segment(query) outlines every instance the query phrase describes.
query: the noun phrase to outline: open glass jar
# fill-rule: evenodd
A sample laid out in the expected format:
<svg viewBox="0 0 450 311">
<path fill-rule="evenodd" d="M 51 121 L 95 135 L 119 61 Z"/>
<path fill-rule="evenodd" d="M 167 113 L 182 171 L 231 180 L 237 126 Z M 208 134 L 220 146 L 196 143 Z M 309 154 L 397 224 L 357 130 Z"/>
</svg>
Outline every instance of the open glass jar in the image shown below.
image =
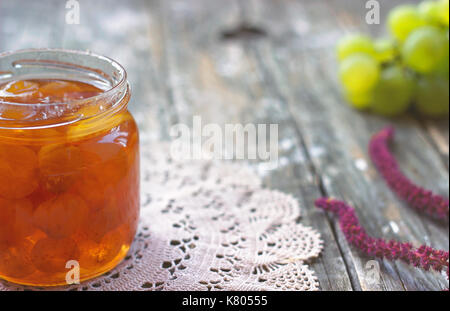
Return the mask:
<svg viewBox="0 0 450 311">
<path fill-rule="evenodd" d="M 139 215 L 139 143 L 137 126 L 127 107 L 130 97 L 130 92 L 125 69 L 113 60 L 86 52 L 40 49 L 0 54 L 0 278 L 19 284 L 46 286 L 61 285 L 74 278 L 79 267 L 81 281 L 98 276 L 113 268 L 126 256 L 135 234 Z"/>
</svg>

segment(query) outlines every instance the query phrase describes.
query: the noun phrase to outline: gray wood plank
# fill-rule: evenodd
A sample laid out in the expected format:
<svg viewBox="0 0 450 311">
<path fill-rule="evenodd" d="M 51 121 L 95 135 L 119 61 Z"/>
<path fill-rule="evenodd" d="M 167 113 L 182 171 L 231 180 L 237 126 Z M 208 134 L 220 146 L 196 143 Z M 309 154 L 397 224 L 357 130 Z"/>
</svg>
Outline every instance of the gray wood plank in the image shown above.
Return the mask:
<svg viewBox="0 0 450 311">
<path fill-rule="evenodd" d="M 158 9 L 150 6 L 156 3 L 143 0 L 119 1 L 114 0 L 96 1 L 80 1 L 80 25 L 67 25 L 65 18 L 67 11 L 65 7 L 65 1 L 51 0 L 34 1 L 30 0 L 22 1 L 0 1 L 0 51 L 45 47 L 84 50 L 89 50 L 95 53 L 108 56 L 116 60 L 124 66 L 127 70 L 133 93 L 129 108 L 134 114 L 140 126 L 145 132 L 160 137 L 166 130 L 164 125 L 166 121 L 160 112 L 160 107 L 165 105 L 165 85 L 161 78 L 163 53 L 161 49 L 162 34 L 160 18 L 158 14 Z"/>
<path fill-rule="evenodd" d="M 53 0 L 29 1 L 0 1 L 0 51 L 34 47 L 51 47 L 86 49 L 115 58 L 127 68 L 134 93 L 130 108 L 136 117 L 144 135 L 167 139 L 171 125 L 180 122 L 190 125 L 193 115 L 200 115 L 205 123 L 278 123 L 280 127 L 280 156 L 282 165 L 265 175 L 265 185 L 292 194 L 301 202 L 304 222 L 320 230 L 325 240 L 324 254 L 312 264 L 324 290 L 433 290 L 448 287 L 444 277 L 388 262 L 381 262 L 381 282 L 375 284 L 368 279 L 365 265 L 371 258 L 363 257 L 348 245 L 340 232 L 336 221 L 313 207 L 313 201 L 319 196 L 330 195 L 347 200 L 355 205 L 362 222 L 372 234 L 421 244 L 426 243 L 437 248 L 448 249 L 449 226 L 441 225 L 410 210 L 390 192 L 370 162 L 366 150 L 370 135 L 387 124 L 394 124 L 399 132 L 393 148 L 406 174 L 423 186 L 447 196 L 449 183 L 448 168 L 448 121 L 415 120 L 413 116 L 390 120 L 355 112 L 344 104 L 335 74 L 334 44 L 344 33 L 359 31 L 381 36 L 385 31 L 383 25 L 367 25 L 364 21 L 365 0 L 294 1 L 290 0 L 250 0 L 246 1 L 192 0 L 188 2 L 179 0 L 81 1 L 81 25 L 67 25 L 64 20 L 65 2 Z M 397 4 L 411 2 L 404 0 L 380 0 L 383 24 L 390 9 Z M 251 163 L 257 168 L 261 163 Z"/>
<path fill-rule="evenodd" d="M 423 121 L 423 125 L 428 136 L 431 142 L 434 146 L 437 151 L 441 156 L 444 164 L 448 170 L 449 166 L 449 119 L 445 120 L 427 120 Z"/>
<path fill-rule="evenodd" d="M 163 70 L 162 31 L 158 8 L 150 8 L 150 2 L 144 0 L 120 1 L 105 0 L 107 1 L 88 1 L 80 3 L 81 13 L 80 25 L 64 25 L 59 35 L 62 48 L 88 50 L 99 54 L 106 55 L 116 60 L 126 68 L 132 89 L 132 97 L 129 108 L 134 115 L 143 133 L 155 137 L 160 137 L 166 130 L 167 120 L 161 113 L 161 107 L 166 104 L 166 98 L 164 81 L 161 79 Z"/>
<path fill-rule="evenodd" d="M 442 228 L 406 208 L 386 187 L 368 160 L 367 145 L 370 135 L 387 124 L 395 124 L 399 131 L 396 143 L 399 160 L 407 173 L 422 172 L 411 176 L 418 182 L 448 196 L 448 171 L 442 164 L 437 153 L 424 137 L 417 121 L 407 118 L 400 120 L 387 120 L 355 112 L 345 105 L 341 97 L 336 77 L 336 63 L 334 57 L 335 38 L 330 39 L 330 29 L 336 29 L 338 34 L 343 35 L 336 18 L 348 15 L 351 11 L 336 2 L 298 2 L 280 1 L 275 5 L 253 1 L 253 6 L 259 6 L 254 12 L 263 12 L 258 22 L 263 24 L 275 19 L 275 11 L 284 5 L 284 21 L 277 21 L 281 24 L 286 23 L 285 30 L 278 24 L 278 33 L 271 43 L 258 45 L 256 49 L 260 55 L 261 64 L 267 66 L 267 78 L 286 96 L 289 107 L 303 136 L 314 165 L 329 195 L 347 200 L 356 206 L 362 222 L 373 235 L 430 244 L 437 248 L 448 249 L 448 229 Z M 362 258 L 358 252 L 347 246 L 340 232 L 337 229 L 338 241 L 345 252 L 347 263 L 354 282 L 358 282 L 364 290 L 440 289 L 446 286 L 445 278 L 387 262 L 382 263 L 382 283 L 372 285 L 365 277 L 364 264 L 370 258 Z M 304 32 L 288 32 L 295 28 L 300 19 L 303 23 Z M 355 15 L 350 15 L 355 29 L 360 19 Z M 411 152 L 406 152 L 405 148 L 412 148 Z M 330 17 L 324 20 L 321 16 Z"/>
<path fill-rule="evenodd" d="M 51 47 L 53 41 L 52 36 L 53 31 L 57 26 L 59 20 L 64 21 L 63 10 L 64 2 L 53 0 L 47 0 L 42 3 L 35 1 L 0 1 L 0 51 L 6 51 L 33 48 Z M 51 19 L 48 17 L 49 8 L 57 8 Z M 47 22 L 42 23 L 43 19 Z"/>
<path fill-rule="evenodd" d="M 175 10 L 172 2 L 165 7 L 165 32 L 170 81 L 176 80 L 177 84 L 171 84 L 173 95 L 171 99 L 173 107 L 177 112 L 179 122 L 190 125 L 194 114 L 201 116 L 205 123 L 213 122 L 220 125 L 228 123 L 279 124 L 280 146 L 280 155 L 286 164 L 267 174 L 265 181 L 267 186 L 291 193 L 299 199 L 305 216 L 302 221 L 319 228 L 326 241 L 326 246 L 321 258 L 312 264 L 319 278 L 323 290 L 348 290 L 352 289 L 343 259 L 327 219 L 312 207 L 314 199 L 321 195 L 319 186 L 308 162 L 292 118 L 285 108 L 284 98 L 268 85 L 264 78 L 264 71 L 250 44 L 244 39 L 220 41 L 220 34 L 237 28 L 241 22 L 239 6 L 229 2 L 225 9 L 218 1 L 189 1 L 192 10 L 181 14 Z M 221 8 L 220 16 L 212 14 Z"/>
</svg>

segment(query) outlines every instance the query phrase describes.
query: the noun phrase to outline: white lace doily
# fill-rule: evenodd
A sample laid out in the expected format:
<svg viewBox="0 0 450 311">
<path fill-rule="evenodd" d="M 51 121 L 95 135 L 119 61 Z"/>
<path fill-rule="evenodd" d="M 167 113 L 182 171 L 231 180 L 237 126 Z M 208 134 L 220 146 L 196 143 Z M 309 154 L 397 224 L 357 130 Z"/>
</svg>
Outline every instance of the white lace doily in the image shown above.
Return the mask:
<svg viewBox="0 0 450 311">
<path fill-rule="evenodd" d="M 199 161 L 176 161 L 170 158 L 168 149 L 159 143 L 141 142 L 142 192 L 142 205 L 140 226 L 134 243 L 127 258 L 112 271 L 101 277 L 81 284 L 56 289 L 67 290 L 318 290 L 319 285 L 313 271 L 306 265 L 307 261 L 318 256 L 322 249 L 322 240 L 316 231 L 299 223 L 300 209 L 297 201 L 292 196 L 262 188 L 260 178 L 248 168 L 227 162 Z M 22 286 L 1 282 L 0 290 L 24 290 Z"/>
</svg>

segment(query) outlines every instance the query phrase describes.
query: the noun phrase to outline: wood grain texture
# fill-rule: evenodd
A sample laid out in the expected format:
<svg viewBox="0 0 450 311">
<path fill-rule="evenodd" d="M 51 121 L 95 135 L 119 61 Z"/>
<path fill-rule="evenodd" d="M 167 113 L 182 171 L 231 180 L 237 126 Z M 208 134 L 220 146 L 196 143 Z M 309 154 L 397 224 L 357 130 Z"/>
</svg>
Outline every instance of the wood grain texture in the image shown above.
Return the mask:
<svg viewBox="0 0 450 311">
<path fill-rule="evenodd" d="M 267 75 L 271 85 L 277 85 L 284 96 L 299 128 L 299 133 L 303 136 L 307 150 L 311 152 L 311 159 L 319 177 L 322 181 L 326 194 L 352 202 L 357 208 L 363 223 L 373 235 L 413 241 L 417 244 L 426 243 L 445 249 L 448 244 L 448 228 L 436 231 L 430 229 L 431 224 L 415 213 L 405 208 L 386 187 L 369 163 L 366 148 L 370 135 L 387 124 L 395 124 L 398 129 L 397 142 L 409 142 L 404 146 L 412 150 L 397 153 L 405 171 L 420 184 L 434 186 L 435 191 L 445 194 L 448 190 L 448 172 L 433 148 L 425 138 L 418 122 L 409 118 L 398 120 L 385 120 L 368 115 L 361 115 L 343 105 L 334 72 L 336 72 L 333 50 L 334 41 L 323 40 L 324 47 L 319 48 L 309 45 L 317 34 L 329 35 L 326 29 L 336 29 L 336 22 L 331 16 L 340 16 L 342 9 L 347 15 L 353 7 L 343 8 L 337 3 L 313 2 L 303 3 L 293 10 L 293 3 L 280 1 L 273 7 L 261 6 L 261 2 L 252 1 L 253 6 L 260 6 L 260 9 L 248 8 L 254 12 L 261 12 L 260 23 L 274 20 L 273 14 L 284 16 L 284 23 L 292 23 L 285 28 L 292 29 L 297 21 L 301 20 L 315 30 L 309 31 L 302 35 L 287 36 L 275 44 L 265 43 L 256 47 L 260 54 L 261 66 L 268 67 Z M 365 277 L 365 265 L 368 259 L 361 259 L 358 253 L 347 247 L 340 232 L 336 231 L 342 249 L 354 284 L 364 290 L 430 289 L 445 285 L 436 280 L 434 276 L 386 262 L 382 264 L 383 278 L 381 284 L 371 284 Z M 330 18 L 320 24 L 314 22 L 324 14 Z M 286 3 L 284 13 L 273 13 L 283 8 Z M 249 13 L 254 19 L 256 13 Z M 392 232 L 392 225 L 397 232 Z M 354 19 L 353 24 L 359 23 Z M 343 33 L 337 29 L 338 34 Z"/>
<path fill-rule="evenodd" d="M 395 125 L 397 133 L 393 149 L 405 173 L 419 184 L 448 197 L 449 181 L 449 121 L 417 120 L 413 115 L 391 120 L 356 112 L 344 103 L 336 76 L 337 70 L 334 49 L 335 42 L 348 32 L 367 32 L 375 36 L 385 33 L 383 25 L 366 25 L 364 18 L 366 10 L 364 0 L 244 0 L 183 0 L 81 1 L 81 25 L 66 25 L 64 18 L 65 12 L 64 1 L 16 1 L 0 0 L 0 51 L 34 47 L 55 47 L 89 50 L 115 58 L 127 68 L 133 91 L 133 99 L 130 108 L 137 119 L 143 135 L 168 140 L 171 126 L 177 123 L 192 124 L 193 115 L 201 116 L 204 123 L 229 124 L 278 124 L 280 165 L 275 169 L 263 175 L 266 186 L 292 194 L 299 200 L 303 215 L 302 222 L 317 228 L 324 238 L 325 248 L 321 257 L 311 264 L 316 272 L 323 290 L 439 290 L 448 286 L 445 277 L 386 261 L 380 261 L 381 277 L 379 282 L 373 282 L 368 276 L 367 264 L 371 259 L 362 256 L 346 242 L 335 219 L 315 209 L 312 202 L 320 196 L 331 196 L 346 200 L 354 205 L 363 225 L 375 236 L 410 241 L 417 245 L 425 243 L 434 247 L 449 250 L 449 226 L 439 224 L 412 211 L 389 190 L 371 163 L 367 153 L 367 144 L 372 134 L 386 125 Z M 386 14 L 394 5 L 418 1 L 380 0 L 382 24 L 386 19 Z M 255 169 L 261 168 L 262 163 L 254 162 Z"/>
</svg>

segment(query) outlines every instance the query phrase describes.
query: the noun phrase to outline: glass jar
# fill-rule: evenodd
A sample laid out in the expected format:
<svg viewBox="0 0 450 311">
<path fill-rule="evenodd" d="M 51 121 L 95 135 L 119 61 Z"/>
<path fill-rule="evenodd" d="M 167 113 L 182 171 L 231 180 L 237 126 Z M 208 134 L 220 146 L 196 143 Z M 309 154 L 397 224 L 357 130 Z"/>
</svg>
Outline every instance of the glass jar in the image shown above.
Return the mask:
<svg viewBox="0 0 450 311">
<path fill-rule="evenodd" d="M 78 268 L 81 281 L 98 276 L 112 269 L 126 256 L 136 231 L 139 212 L 139 143 L 137 126 L 127 107 L 130 97 L 130 91 L 125 69 L 113 60 L 87 52 L 41 49 L 0 54 L 0 278 L 19 284 L 46 286 L 63 285 L 69 280 L 76 280 Z M 51 100 L 51 96 L 39 101 L 28 100 L 19 93 L 17 101 L 5 96 L 5 84 L 24 85 L 23 81 L 52 81 L 56 88 L 50 89 L 50 95 L 59 95 L 61 85 L 72 85 L 73 89 L 80 86 L 92 86 L 101 91 L 97 93 L 84 92 L 82 96 L 66 96 L 71 88 L 62 89 L 62 101 Z M 29 93 L 31 99 L 35 96 L 43 97 L 43 90 L 38 88 L 38 93 Z M 33 86 L 33 82 L 24 83 Z"/>
</svg>

